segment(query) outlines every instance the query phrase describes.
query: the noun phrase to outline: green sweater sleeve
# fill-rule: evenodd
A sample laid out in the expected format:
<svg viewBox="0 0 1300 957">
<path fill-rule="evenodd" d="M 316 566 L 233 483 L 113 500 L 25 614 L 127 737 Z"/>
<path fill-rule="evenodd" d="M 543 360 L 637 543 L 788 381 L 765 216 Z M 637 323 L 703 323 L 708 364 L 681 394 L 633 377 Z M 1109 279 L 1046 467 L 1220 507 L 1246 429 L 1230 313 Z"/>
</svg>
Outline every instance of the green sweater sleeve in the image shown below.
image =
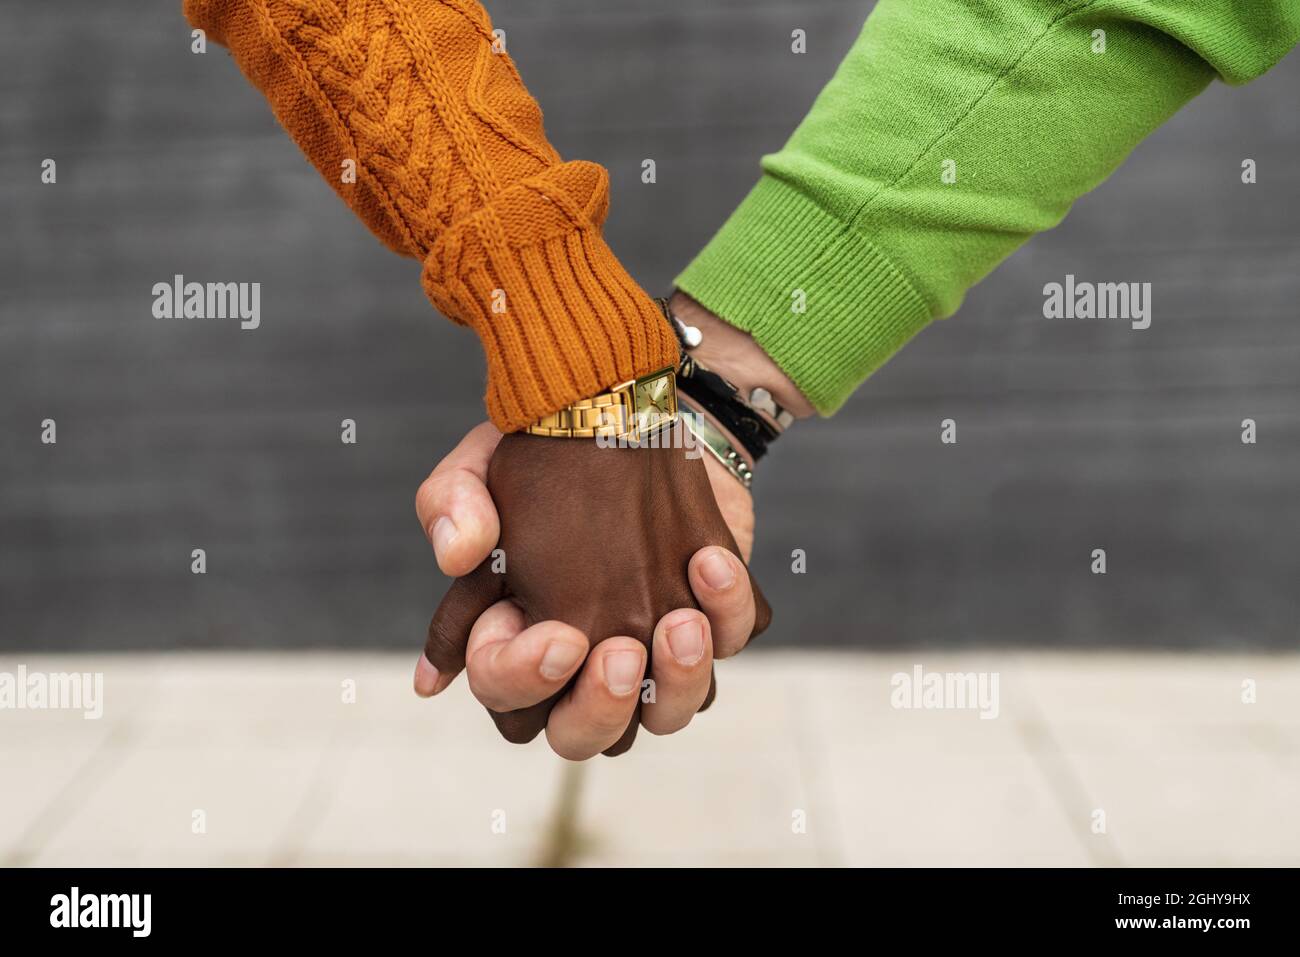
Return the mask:
<svg viewBox="0 0 1300 957">
<path fill-rule="evenodd" d="M 953 315 L 966 292 L 1030 237 L 1059 223 L 1075 200 L 1102 182 L 1139 142 L 1218 76 L 1231 84 L 1245 83 L 1273 66 L 1300 37 L 1300 0 L 992 0 L 880 0 L 852 49 L 783 150 L 762 159 L 762 178 L 717 234 L 677 279 L 677 286 L 727 321 L 751 334 L 824 415 L 837 409 L 858 385 L 932 319 Z"/>
</svg>

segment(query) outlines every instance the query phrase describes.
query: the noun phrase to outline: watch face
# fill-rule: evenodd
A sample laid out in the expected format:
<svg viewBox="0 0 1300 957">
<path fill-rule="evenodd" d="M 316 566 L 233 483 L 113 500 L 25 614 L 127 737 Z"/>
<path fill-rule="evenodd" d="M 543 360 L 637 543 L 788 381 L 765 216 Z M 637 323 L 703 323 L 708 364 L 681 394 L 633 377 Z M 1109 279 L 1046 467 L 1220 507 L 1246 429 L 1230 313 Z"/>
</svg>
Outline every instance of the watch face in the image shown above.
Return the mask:
<svg viewBox="0 0 1300 957">
<path fill-rule="evenodd" d="M 635 384 L 634 391 L 633 432 L 642 435 L 655 431 L 666 423 L 673 420 L 677 410 L 673 375 L 669 373 L 656 375 Z"/>
<path fill-rule="evenodd" d="M 637 413 L 653 420 L 666 416 L 671 416 L 675 411 L 675 396 L 670 376 L 660 376 L 637 385 Z"/>
</svg>

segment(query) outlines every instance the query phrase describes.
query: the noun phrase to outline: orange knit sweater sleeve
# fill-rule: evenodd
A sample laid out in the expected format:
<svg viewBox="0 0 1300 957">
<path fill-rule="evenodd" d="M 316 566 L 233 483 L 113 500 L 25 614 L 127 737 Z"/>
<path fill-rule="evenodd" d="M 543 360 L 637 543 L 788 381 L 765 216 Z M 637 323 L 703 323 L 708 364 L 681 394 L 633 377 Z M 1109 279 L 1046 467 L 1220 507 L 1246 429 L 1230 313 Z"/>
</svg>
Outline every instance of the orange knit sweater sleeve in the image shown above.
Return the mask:
<svg viewBox="0 0 1300 957">
<path fill-rule="evenodd" d="M 608 176 L 601 166 L 585 161 L 563 162 L 545 137 L 541 113 L 506 52 L 497 52 L 488 15 L 475 0 L 185 0 L 185 16 L 211 39 L 228 47 L 247 78 L 267 97 L 278 119 L 328 182 L 376 235 L 395 251 L 421 260 L 423 288 L 439 311 L 478 334 L 488 359 L 487 408 L 494 423 L 505 432 L 628 379 L 674 364 L 679 350 L 673 333 L 651 298 L 630 278 L 601 236 L 608 203 Z"/>
</svg>

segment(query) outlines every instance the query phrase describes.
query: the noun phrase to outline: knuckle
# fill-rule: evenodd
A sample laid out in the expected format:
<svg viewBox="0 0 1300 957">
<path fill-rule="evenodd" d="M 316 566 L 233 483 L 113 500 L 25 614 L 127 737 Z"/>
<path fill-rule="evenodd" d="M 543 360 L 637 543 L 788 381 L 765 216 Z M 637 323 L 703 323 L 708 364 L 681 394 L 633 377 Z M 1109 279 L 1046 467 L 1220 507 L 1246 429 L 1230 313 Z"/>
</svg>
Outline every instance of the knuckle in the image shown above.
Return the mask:
<svg viewBox="0 0 1300 957">
<path fill-rule="evenodd" d="M 607 706 L 598 710 L 592 715 L 589 726 L 593 737 L 597 737 L 608 745 L 616 742 L 626 730 L 629 722 L 629 717 L 625 701 L 616 699 Z"/>
<path fill-rule="evenodd" d="M 659 617 L 655 609 L 648 601 L 638 601 L 629 607 L 625 613 L 621 615 L 618 623 L 621 630 L 612 634 L 622 634 L 634 639 L 643 644 L 648 644 L 652 637 Z"/>
<path fill-rule="evenodd" d="M 466 488 L 468 476 L 458 470 L 444 473 L 434 472 L 421 484 L 416 494 L 416 511 L 422 515 L 427 513 L 430 517 L 447 511 L 456 499 Z"/>
<path fill-rule="evenodd" d="M 565 760 L 573 762 L 585 762 L 599 752 L 593 749 L 580 747 L 578 742 L 566 740 L 561 736 L 552 733 L 548 727 L 547 732 L 548 744 L 556 755 Z"/>
<path fill-rule="evenodd" d="M 517 710 L 520 706 L 521 689 L 517 677 L 498 655 L 501 645 L 493 645 L 481 649 L 466 662 L 466 672 L 471 692 L 477 700 L 491 711 L 506 714 Z"/>
<path fill-rule="evenodd" d="M 435 615 L 429 626 L 425 650 L 425 654 L 429 661 L 441 670 L 453 669 L 458 671 L 464 667 L 464 658 L 465 644 L 464 637 L 454 632 L 442 617 Z"/>
<path fill-rule="evenodd" d="M 718 660 L 724 660 L 739 654 L 746 646 L 749 639 L 749 631 L 743 627 L 743 622 L 733 630 L 722 629 L 715 637 L 714 658 Z"/>
<path fill-rule="evenodd" d="M 749 641 L 748 633 L 740 633 L 734 637 L 725 637 L 715 641 L 714 659 L 723 660 L 733 657 L 743 651 Z"/>
<path fill-rule="evenodd" d="M 664 736 L 676 733 L 688 726 L 693 715 L 687 715 L 683 718 L 678 716 L 665 721 L 658 718 L 643 722 L 643 727 L 651 734 L 657 736 Z"/>
<path fill-rule="evenodd" d="M 426 512 L 432 513 L 433 509 L 434 493 L 433 485 L 434 477 L 431 475 L 418 486 L 414 498 L 414 505 L 417 515 L 423 523 Z"/>
<path fill-rule="evenodd" d="M 542 726 L 534 716 L 515 712 L 504 712 L 495 710 L 489 707 L 489 712 L 501 736 L 508 742 L 514 744 L 526 744 L 532 741 L 541 730 Z"/>
<path fill-rule="evenodd" d="M 468 667 L 467 672 L 468 682 L 471 693 L 475 699 L 487 709 L 494 713 L 506 712 L 510 710 L 504 701 L 494 690 L 490 683 L 486 683 L 481 673 L 474 667 Z"/>
</svg>

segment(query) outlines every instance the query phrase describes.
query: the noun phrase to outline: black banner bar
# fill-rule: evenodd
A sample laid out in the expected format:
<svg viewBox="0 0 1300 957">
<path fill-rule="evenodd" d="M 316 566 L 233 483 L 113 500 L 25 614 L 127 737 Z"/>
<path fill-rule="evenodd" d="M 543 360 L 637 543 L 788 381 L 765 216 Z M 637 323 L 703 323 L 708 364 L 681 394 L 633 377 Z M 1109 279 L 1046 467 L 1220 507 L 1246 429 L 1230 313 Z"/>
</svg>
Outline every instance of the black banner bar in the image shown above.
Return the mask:
<svg viewBox="0 0 1300 957">
<path fill-rule="evenodd" d="M 778 870 L 629 870 L 613 874 L 592 870 L 114 869 L 13 869 L 0 871 L 0 931 L 7 943 L 38 938 L 52 943 L 76 935 L 78 945 L 218 944 L 222 943 L 367 944 L 424 940 L 431 946 L 466 934 L 485 935 L 482 944 L 551 947 L 559 940 L 619 940 L 618 931 L 663 935 L 663 943 L 688 940 L 687 928 L 703 918 L 714 925 L 713 933 L 768 936 L 793 932 L 849 934 L 855 940 L 881 941 L 919 932 L 927 943 L 977 934 L 982 942 L 1123 939 L 1178 947 L 1198 939 L 1222 944 L 1294 938 L 1298 875 L 1294 869 Z"/>
</svg>

